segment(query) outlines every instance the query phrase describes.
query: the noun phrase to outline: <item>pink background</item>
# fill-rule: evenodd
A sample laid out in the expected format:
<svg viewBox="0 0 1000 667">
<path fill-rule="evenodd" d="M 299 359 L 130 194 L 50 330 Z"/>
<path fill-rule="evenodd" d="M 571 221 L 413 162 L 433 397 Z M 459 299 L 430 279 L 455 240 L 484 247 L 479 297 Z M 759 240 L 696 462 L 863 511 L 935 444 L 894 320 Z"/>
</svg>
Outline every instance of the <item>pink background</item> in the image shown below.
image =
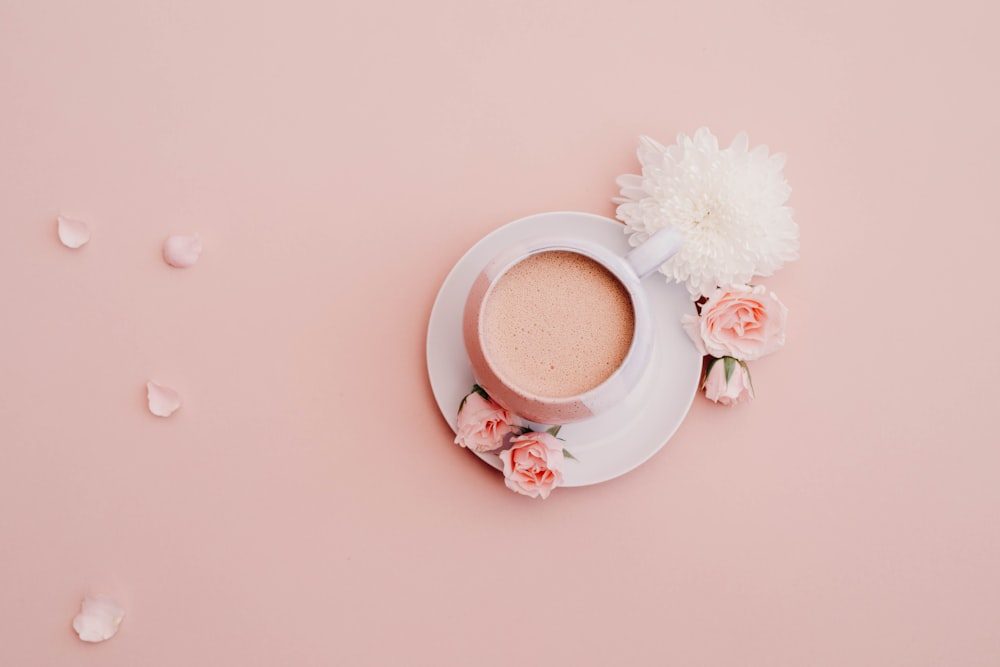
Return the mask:
<svg viewBox="0 0 1000 667">
<path fill-rule="evenodd" d="M 236 2 L 0 0 L 0 664 L 7 665 L 812 665 L 1000 665 L 1000 451 L 997 434 L 998 318 L 992 294 L 1000 235 L 996 208 L 998 13 L 991 0 L 946 2 L 579 2 Z M 802 259 L 765 282 L 791 307 L 787 349 L 754 365 L 758 401 L 730 411 L 699 398 L 675 438 L 646 465 L 618 480 L 530 501 L 507 491 L 496 473 L 454 445 L 429 391 L 423 356 L 426 323 L 436 291 L 453 263 L 479 238 L 507 221 L 538 211 L 566 209 L 613 215 L 614 177 L 639 169 L 633 153 L 640 133 L 667 141 L 707 124 L 727 143 L 738 130 L 790 156 L 786 172 L 802 234 Z M 69 626 L 87 592 L 109 593 L 128 609 L 119 635 L 103 645 L 84 645 Z M 190 271 L 170 270 L 158 256 L 166 235 L 201 233 L 206 252 Z M 180 390 L 185 406 L 167 421 L 146 412 L 144 384 L 150 377 Z M 60 246 L 54 230 L 59 212 L 90 221 L 94 239 L 78 252 Z"/>
</svg>

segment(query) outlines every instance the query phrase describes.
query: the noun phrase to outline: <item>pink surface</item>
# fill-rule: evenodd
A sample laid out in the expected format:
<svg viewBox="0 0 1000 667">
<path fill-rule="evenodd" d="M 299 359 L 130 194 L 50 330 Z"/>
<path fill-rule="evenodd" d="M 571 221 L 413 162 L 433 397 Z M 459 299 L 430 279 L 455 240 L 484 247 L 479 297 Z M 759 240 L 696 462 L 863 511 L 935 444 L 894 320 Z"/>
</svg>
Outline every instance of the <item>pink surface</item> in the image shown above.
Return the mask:
<svg viewBox="0 0 1000 667">
<path fill-rule="evenodd" d="M 990 293 L 1000 235 L 994 200 L 998 148 L 996 8 L 992 2 L 496 2 L 0 2 L 0 591 L 0 665 L 790 665 L 1000 665 L 1000 454 L 996 425 L 997 318 Z M 637 169 L 634 151 L 639 133 L 665 140 L 707 124 L 726 142 L 740 129 L 790 157 L 786 171 L 802 233 L 802 259 L 767 282 L 791 308 L 787 348 L 753 365 L 758 400 L 730 411 L 699 399 L 676 437 L 652 461 L 621 479 L 532 501 L 509 492 L 495 472 L 456 446 L 429 393 L 423 358 L 425 325 L 436 290 L 457 257 L 489 230 L 528 213 L 565 208 L 613 215 L 614 177 Z M 85 592 L 111 594 L 128 612 L 117 636 L 102 645 L 81 644 L 70 625 Z M 199 233 L 205 250 L 194 268 L 172 270 L 160 257 L 168 235 Z M 184 404 L 170 419 L 146 411 L 145 383 L 151 379 L 179 390 Z M 75 252 L 58 243 L 55 219 L 59 213 L 90 222 L 92 241 Z"/>
</svg>

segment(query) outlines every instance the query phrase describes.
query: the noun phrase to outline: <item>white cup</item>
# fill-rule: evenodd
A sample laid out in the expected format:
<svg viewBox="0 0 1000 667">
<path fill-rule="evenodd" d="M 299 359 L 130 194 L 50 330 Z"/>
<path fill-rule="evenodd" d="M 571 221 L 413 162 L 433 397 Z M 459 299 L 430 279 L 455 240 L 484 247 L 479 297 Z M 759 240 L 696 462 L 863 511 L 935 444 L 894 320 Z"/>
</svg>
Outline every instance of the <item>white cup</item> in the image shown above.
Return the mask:
<svg viewBox="0 0 1000 667">
<path fill-rule="evenodd" d="M 521 417 L 540 424 L 563 424 L 581 420 L 600 413 L 625 398 L 638 383 L 650 359 L 654 337 L 653 320 L 641 280 L 653 272 L 680 248 L 680 236 L 669 230 L 661 230 L 622 257 L 601 244 L 570 237 L 548 237 L 529 240 L 506 249 L 493 258 L 476 278 L 466 301 L 463 319 L 463 336 L 475 379 L 494 401 Z M 579 254 L 602 265 L 621 285 L 629 296 L 634 316 L 634 325 L 630 345 L 621 364 L 600 384 L 582 393 L 571 396 L 543 396 L 518 386 L 509 379 L 509 375 L 490 354 L 484 331 L 484 312 L 494 286 L 511 268 L 533 255 L 554 251 L 565 251 Z"/>
</svg>

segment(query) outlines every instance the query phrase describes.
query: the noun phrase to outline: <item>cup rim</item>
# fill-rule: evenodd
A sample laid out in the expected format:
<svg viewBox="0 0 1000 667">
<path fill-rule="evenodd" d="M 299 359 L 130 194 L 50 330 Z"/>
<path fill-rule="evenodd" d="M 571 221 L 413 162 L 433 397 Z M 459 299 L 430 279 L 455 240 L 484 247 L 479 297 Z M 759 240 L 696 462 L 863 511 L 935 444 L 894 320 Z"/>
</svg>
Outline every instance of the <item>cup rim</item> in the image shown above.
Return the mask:
<svg viewBox="0 0 1000 667">
<path fill-rule="evenodd" d="M 624 258 L 597 244 L 566 238 L 542 238 L 530 243 L 528 250 L 507 261 L 491 280 L 479 304 L 477 315 L 477 330 L 478 344 L 484 360 L 493 374 L 506 388 L 525 400 L 544 404 L 548 406 L 558 407 L 587 402 L 591 398 L 597 395 L 608 385 L 623 374 L 625 369 L 637 354 L 638 333 L 641 327 L 646 325 L 646 313 L 638 292 L 641 287 L 641 282 L 630 269 Z M 566 251 L 582 255 L 596 262 L 611 274 L 626 291 L 633 311 L 633 321 L 632 334 L 628 349 L 620 364 L 604 380 L 584 392 L 564 397 L 550 397 L 527 391 L 515 383 L 494 363 L 483 335 L 484 311 L 495 286 L 511 268 L 540 253 Z"/>
</svg>

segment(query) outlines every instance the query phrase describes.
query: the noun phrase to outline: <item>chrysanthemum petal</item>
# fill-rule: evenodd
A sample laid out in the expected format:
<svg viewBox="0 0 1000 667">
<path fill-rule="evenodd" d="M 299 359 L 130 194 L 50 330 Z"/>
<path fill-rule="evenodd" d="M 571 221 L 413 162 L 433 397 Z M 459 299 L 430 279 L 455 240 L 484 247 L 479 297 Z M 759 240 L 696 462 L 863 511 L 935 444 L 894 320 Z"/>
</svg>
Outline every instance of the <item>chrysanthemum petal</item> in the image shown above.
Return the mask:
<svg viewBox="0 0 1000 667">
<path fill-rule="evenodd" d="M 742 131 L 736 134 L 728 149 L 737 153 L 746 153 L 749 147 L 749 138 L 746 132 Z"/>
</svg>

